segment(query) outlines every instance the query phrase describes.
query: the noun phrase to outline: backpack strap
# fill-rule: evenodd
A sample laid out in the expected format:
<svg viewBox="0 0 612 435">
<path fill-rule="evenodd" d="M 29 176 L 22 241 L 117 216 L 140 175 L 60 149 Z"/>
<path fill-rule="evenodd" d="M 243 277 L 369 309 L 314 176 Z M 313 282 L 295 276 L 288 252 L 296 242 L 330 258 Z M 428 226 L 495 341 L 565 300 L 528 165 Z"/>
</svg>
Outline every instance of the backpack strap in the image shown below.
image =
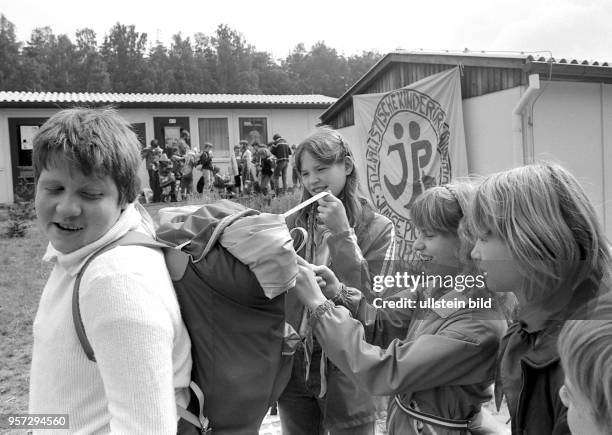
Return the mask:
<svg viewBox="0 0 612 435">
<path fill-rule="evenodd" d="M 243 217 L 258 214 L 260 213 L 252 209 L 247 208 L 238 212 L 226 216 L 220 220 L 215 228 L 208 241 L 204 249 L 197 259 L 192 257 L 192 261 L 196 263 L 202 260 L 211 250 L 217 242 L 225 229 L 233 223 L 239 219 Z M 191 242 L 189 241 L 178 246 L 182 247 L 187 245 Z"/>
<path fill-rule="evenodd" d="M 79 341 L 88 359 L 93 362 L 96 362 L 93 349 L 86 335 L 80 312 L 79 297 L 79 290 L 82 277 L 88 265 L 96 258 L 103 253 L 108 251 L 118 246 L 142 246 L 152 248 L 169 248 L 168 244 L 162 243 L 145 234 L 134 231 L 130 231 L 117 240 L 106 245 L 91 255 L 84 264 L 77 275 L 73 290 L 72 307 L 73 321 Z M 190 386 L 198 401 L 198 413 L 197 417 L 184 408 L 179 405 L 176 406 L 178 416 L 182 418 L 198 428 L 202 434 L 210 432 L 209 424 L 209 420 L 205 417 L 203 412 L 205 400 L 204 394 L 197 384 L 191 381 Z"/>
<path fill-rule="evenodd" d="M 77 275 L 73 289 L 72 306 L 73 321 L 78 338 L 85 353 L 90 361 L 96 362 L 93 350 L 86 335 L 80 312 L 79 295 L 80 282 L 85 271 L 91 262 L 100 255 L 118 246 L 126 246 L 130 245 L 143 246 L 153 248 L 159 248 L 168 247 L 165 244 L 158 242 L 148 235 L 134 231 L 130 231 L 117 240 L 106 245 L 91 255 L 84 264 Z"/>
<path fill-rule="evenodd" d="M 205 399 L 204 394 L 197 384 L 191 380 L 190 384 L 190 388 L 195 395 L 198 401 L 198 413 L 197 417 L 186 409 L 177 404 L 176 408 L 178 417 L 180 417 L 199 429 L 202 434 L 210 433 L 212 429 L 209 426 L 209 419 L 204 416 L 203 407 L 204 409 Z"/>
</svg>

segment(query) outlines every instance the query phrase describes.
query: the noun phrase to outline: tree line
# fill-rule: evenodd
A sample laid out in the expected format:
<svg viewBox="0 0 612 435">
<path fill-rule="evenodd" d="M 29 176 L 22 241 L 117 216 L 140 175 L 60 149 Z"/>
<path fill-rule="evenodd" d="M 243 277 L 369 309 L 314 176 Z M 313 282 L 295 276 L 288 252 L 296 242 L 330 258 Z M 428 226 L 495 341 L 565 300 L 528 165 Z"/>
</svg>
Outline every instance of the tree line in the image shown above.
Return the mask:
<svg viewBox="0 0 612 435">
<path fill-rule="evenodd" d="M 25 43 L 16 39 L 15 25 L 2 14 L 0 18 L 0 90 L 11 91 L 102 92 L 292 94 L 320 94 L 339 97 L 382 57 L 378 52 L 364 51 L 359 55 L 345 56 L 319 41 L 308 50 L 300 42 L 285 59 L 274 60 L 269 52 L 259 51 L 247 42 L 241 33 L 223 24 L 219 25 L 213 35 L 197 33 L 191 37 L 183 37 L 180 33 L 174 34 L 169 49 L 159 41 L 150 42 L 147 33 L 138 32 L 134 25 L 115 24 L 99 43 L 95 31 L 85 28 L 77 30 L 74 41 L 64 34 L 55 35 L 50 27 L 37 28 L 32 31 L 30 40 Z"/>
</svg>

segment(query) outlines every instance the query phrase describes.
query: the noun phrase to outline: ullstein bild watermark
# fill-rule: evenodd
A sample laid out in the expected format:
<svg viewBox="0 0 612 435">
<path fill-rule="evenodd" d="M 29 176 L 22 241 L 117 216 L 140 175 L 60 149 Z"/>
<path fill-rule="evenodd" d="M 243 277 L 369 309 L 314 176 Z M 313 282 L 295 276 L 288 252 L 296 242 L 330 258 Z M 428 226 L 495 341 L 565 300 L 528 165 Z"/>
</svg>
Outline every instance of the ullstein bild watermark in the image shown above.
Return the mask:
<svg viewBox="0 0 612 435">
<path fill-rule="evenodd" d="M 493 303 L 491 298 L 473 298 L 461 299 L 457 298 L 447 299 L 433 299 L 435 298 L 420 299 L 418 300 L 404 297 L 402 298 L 387 299 L 379 298 L 374 298 L 372 303 L 375 308 L 392 309 L 463 309 L 467 308 L 472 309 L 477 309 L 482 308 L 489 309 L 493 308 Z"/>
</svg>

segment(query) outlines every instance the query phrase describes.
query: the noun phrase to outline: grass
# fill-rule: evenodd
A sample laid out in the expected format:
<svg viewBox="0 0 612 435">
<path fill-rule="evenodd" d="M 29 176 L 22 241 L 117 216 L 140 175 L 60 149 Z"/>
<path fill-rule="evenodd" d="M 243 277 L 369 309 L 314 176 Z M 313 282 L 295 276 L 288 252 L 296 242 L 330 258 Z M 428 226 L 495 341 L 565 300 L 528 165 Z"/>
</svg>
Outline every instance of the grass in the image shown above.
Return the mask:
<svg viewBox="0 0 612 435">
<path fill-rule="evenodd" d="M 28 383 L 32 341 L 32 325 L 42 290 L 51 268 L 48 264 L 43 263 L 41 259 L 46 247 L 46 241 L 36 226 L 32 224 L 24 238 L 0 238 L 0 340 L 2 344 L 0 348 L 0 414 L 12 412 L 27 412 L 27 401 Z"/>
</svg>

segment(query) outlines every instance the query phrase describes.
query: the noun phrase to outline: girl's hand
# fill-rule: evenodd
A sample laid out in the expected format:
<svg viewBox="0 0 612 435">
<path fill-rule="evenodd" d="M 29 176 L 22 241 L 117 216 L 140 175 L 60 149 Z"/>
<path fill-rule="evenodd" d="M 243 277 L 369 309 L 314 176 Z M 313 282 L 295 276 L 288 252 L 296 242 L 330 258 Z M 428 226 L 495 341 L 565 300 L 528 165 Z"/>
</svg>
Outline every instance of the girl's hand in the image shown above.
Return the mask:
<svg viewBox="0 0 612 435">
<path fill-rule="evenodd" d="M 315 310 L 318 306 L 322 304 L 327 300 L 321 291 L 318 284 L 313 270 L 311 265 L 300 257 L 298 257 L 298 273 L 295 286 L 292 291 L 296 292 L 298 299 L 307 307 L 311 310 Z"/>
<path fill-rule="evenodd" d="M 346 211 L 340 199 L 339 199 L 329 192 L 329 194 L 318 200 L 317 221 L 323 224 L 334 234 L 338 234 L 350 230 L 350 226 L 346 215 Z"/>
<path fill-rule="evenodd" d="M 337 295 L 340 290 L 340 283 L 338 279 L 332 271 L 327 267 L 322 265 L 320 266 L 313 265 L 312 268 L 316 276 L 317 283 L 322 291 L 326 298 L 330 299 Z"/>
</svg>

